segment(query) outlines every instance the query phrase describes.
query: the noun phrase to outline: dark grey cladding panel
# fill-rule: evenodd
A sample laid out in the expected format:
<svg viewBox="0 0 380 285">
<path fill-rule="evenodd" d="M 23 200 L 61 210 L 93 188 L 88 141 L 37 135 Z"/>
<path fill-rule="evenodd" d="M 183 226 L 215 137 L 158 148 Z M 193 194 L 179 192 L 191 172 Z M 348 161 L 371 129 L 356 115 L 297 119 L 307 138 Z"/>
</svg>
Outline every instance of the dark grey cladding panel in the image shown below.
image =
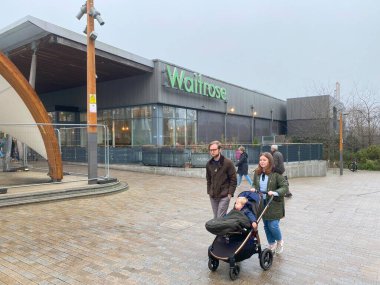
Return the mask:
<svg viewBox="0 0 380 285">
<path fill-rule="evenodd" d="M 307 119 L 333 118 L 334 109 L 341 108 L 340 103 L 333 99 L 333 97 L 329 95 L 322 95 L 320 96 L 313 96 L 307 97 L 293 98 L 287 99 L 287 120 Z"/>
<path fill-rule="evenodd" d="M 172 73 L 175 66 L 178 72 L 183 71 L 185 77 L 196 80 L 199 75 L 197 72 L 180 67 L 166 62 L 155 61 L 155 69 L 160 71 L 161 84 L 159 97 L 161 103 L 166 104 L 182 106 L 197 109 L 226 113 L 226 109 L 229 113 L 233 107 L 233 113 L 238 115 L 251 116 L 255 110 L 258 117 L 270 119 L 273 113 L 273 120 L 286 120 L 286 102 L 284 101 L 256 91 L 251 90 L 201 74 L 201 81 L 213 84 L 226 90 L 226 101 L 208 96 L 194 92 L 187 92 L 178 88 L 171 88 L 166 67 L 168 64 Z"/>
<path fill-rule="evenodd" d="M 118 80 L 114 80 L 100 83 L 97 84 L 97 97 L 98 109 L 113 108 L 154 103 L 157 103 L 157 90 L 153 74 L 146 74 Z M 40 96 L 46 108 L 50 110 L 56 105 L 67 106 L 68 104 L 71 106 L 77 107 L 81 110 L 86 110 L 86 87 L 80 87 L 49 93 L 41 94 Z"/>
</svg>

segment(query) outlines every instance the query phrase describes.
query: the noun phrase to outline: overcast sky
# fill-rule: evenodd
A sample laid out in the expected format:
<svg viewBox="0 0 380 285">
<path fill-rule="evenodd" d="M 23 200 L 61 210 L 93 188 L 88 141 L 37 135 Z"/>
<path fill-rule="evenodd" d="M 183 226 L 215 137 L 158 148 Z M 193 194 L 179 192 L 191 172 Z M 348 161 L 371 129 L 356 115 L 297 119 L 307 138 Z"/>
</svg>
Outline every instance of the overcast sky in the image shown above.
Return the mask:
<svg viewBox="0 0 380 285">
<path fill-rule="evenodd" d="M 149 59 L 160 59 L 233 84 L 259 91 L 281 99 L 314 95 L 321 86 L 325 89 L 333 90 L 337 81 L 341 83 L 341 93 L 344 97 L 356 86 L 373 90 L 379 94 L 380 86 L 380 0 L 202 0 L 183 1 L 177 0 L 94 0 L 95 5 L 105 22 L 104 26 L 95 25 L 99 40 L 108 44 Z M 75 17 L 84 1 L 70 0 L 59 1 L 53 0 L 8 0 L 2 2 L 2 14 L 0 18 L 0 29 L 28 15 L 33 16 L 79 33 L 83 30 L 86 23 L 84 16 L 80 22 Z"/>
</svg>

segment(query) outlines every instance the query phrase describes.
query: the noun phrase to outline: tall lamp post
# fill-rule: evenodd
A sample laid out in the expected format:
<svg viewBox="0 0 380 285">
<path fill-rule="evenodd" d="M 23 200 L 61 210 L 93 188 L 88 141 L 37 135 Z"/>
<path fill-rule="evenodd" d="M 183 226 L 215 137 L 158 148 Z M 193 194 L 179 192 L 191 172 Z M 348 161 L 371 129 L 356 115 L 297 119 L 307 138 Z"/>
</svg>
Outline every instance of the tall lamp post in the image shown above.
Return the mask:
<svg viewBox="0 0 380 285">
<path fill-rule="evenodd" d="M 94 7 L 94 0 L 87 0 L 85 4 L 81 7 L 79 12 L 76 17 L 80 20 L 85 13 L 87 14 L 87 25 L 84 31 L 87 36 L 87 122 L 88 126 L 87 130 L 88 134 L 88 183 L 93 184 L 97 183 L 97 125 L 97 109 L 96 86 L 95 51 L 95 42 L 97 35 L 94 30 L 94 18 L 98 21 L 100 25 L 104 25 L 104 22 L 99 13 Z"/>
<path fill-rule="evenodd" d="M 343 175 L 343 116 L 342 112 L 340 112 L 339 127 L 339 143 L 340 161 L 340 175 Z"/>
<path fill-rule="evenodd" d="M 272 137 L 274 133 L 273 132 L 273 109 L 271 109 L 270 112 L 271 116 L 270 114 L 271 117 L 270 126 L 270 134 Z"/>
<path fill-rule="evenodd" d="M 225 105 L 225 109 L 224 124 L 224 140 L 227 141 L 226 136 L 227 138 L 227 122 L 228 106 L 228 101 L 226 100 L 224 101 Z"/>
<path fill-rule="evenodd" d="M 343 116 L 350 114 L 348 113 L 343 113 L 341 110 L 339 120 L 339 144 L 340 162 L 340 175 L 343 175 L 343 139 Z"/>
<path fill-rule="evenodd" d="M 257 111 L 256 113 L 255 108 L 253 104 L 251 107 L 252 123 L 252 141 L 251 139 L 252 143 L 253 143 L 255 136 L 255 116 L 257 115 Z"/>
</svg>

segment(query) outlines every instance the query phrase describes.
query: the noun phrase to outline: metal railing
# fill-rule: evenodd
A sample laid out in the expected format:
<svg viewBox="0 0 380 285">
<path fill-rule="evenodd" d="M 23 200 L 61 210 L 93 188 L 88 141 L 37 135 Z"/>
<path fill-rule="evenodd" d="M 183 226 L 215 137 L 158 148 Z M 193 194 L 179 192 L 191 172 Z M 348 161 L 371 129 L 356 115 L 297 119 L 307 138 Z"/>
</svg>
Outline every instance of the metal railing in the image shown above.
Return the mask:
<svg viewBox="0 0 380 285">
<path fill-rule="evenodd" d="M 206 164 L 210 157 L 207 147 L 209 145 L 194 145 L 186 147 L 180 146 L 176 147 L 162 146 L 141 146 L 133 147 L 129 146 L 111 147 L 109 150 L 109 164 L 140 164 L 152 166 L 175 167 L 205 167 Z M 279 151 L 283 154 L 285 162 L 297 162 L 323 159 L 323 144 L 279 144 Z M 270 145 L 243 145 L 246 149 L 249 160 L 249 164 L 257 164 L 259 159 L 260 152 L 270 152 Z M 222 151 L 223 155 L 236 162 L 235 154 L 238 144 L 232 145 L 224 145 Z"/>
<path fill-rule="evenodd" d="M 98 140 L 97 154 L 99 169 L 98 178 L 109 178 L 109 131 L 107 126 L 103 125 L 73 124 L 28 124 L 6 123 L 0 123 L 0 131 L 12 133 L 14 138 L 20 142 L 28 140 L 29 144 L 23 143 L 23 151 L 14 143 L 12 147 L 7 141 L 10 136 L 2 138 L 1 149 L 3 156 L 0 160 L 3 171 L 11 171 L 16 168 L 25 167 L 38 170 L 49 171 L 48 164 L 46 158 L 31 147 L 30 145 L 36 145 L 41 146 L 41 141 L 37 133 L 42 126 L 50 125 L 54 128 L 62 158 L 63 174 L 73 174 L 81 176 L 88 176 L 87 169 L 82 165 L 87 165 L 88 161 L 87 146 L 87 130 L 89 126 L 97 126 Z"/>
</svg>

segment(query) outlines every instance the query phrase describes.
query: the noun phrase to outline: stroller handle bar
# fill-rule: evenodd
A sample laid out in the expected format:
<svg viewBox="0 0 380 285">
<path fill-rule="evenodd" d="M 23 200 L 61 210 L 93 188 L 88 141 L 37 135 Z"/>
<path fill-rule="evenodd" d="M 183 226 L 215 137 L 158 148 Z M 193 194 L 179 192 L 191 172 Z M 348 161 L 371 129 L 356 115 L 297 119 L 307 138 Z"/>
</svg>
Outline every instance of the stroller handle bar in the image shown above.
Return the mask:
<svg viewBox="0 0 380 285">
<path fill-rule="evenodd" d="M 258 218 L 256 223 L 258 224 L 261 220 L 267 209 L 271 203 L 273 199 L 273 194 L 268 201 L 267 204 L 261 213 L 259 217 L 260 218 Z"/>
</svg>

